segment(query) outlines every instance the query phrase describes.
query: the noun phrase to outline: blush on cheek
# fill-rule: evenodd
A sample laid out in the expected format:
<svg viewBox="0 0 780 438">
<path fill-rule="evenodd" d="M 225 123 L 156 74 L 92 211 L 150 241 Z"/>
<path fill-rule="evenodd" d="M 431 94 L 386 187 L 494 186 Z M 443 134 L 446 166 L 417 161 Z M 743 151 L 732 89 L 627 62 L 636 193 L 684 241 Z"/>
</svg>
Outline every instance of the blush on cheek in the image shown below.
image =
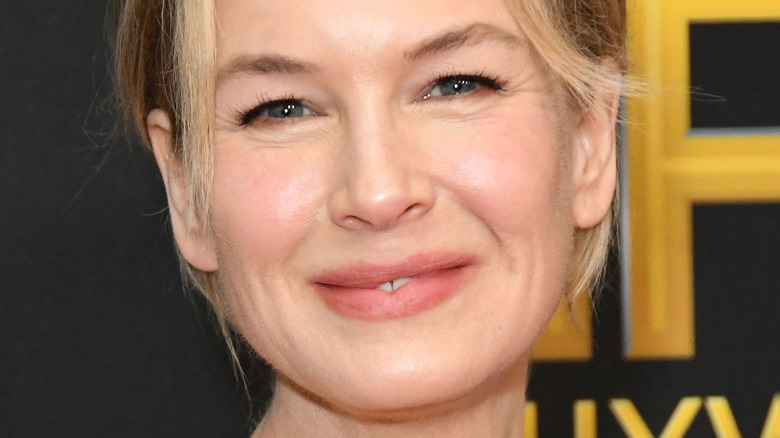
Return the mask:
<svg viewBox="0 0 780 438">
<path fill-rule="evenodd" d="M 234 250 L 256 252 L 256 254 L 243 254 L 254 259 L 264 254 L 268 256 L 288 253 L 302 239 L 311 223 L 312 215 L 316 214 L 317 201 L 321 196 L 322 184 L 318 183 L 316 170 L 307 165 L 306 160 L 297 160 L 287 151 L 264 152 L 244 153 L 226 153 L 216 161 L 213 189 L 211 215 L 216 233 L 225 240 L 233 243 Z"/>
<path fill-rule="evenodd" d="M 560 162 L 565 146 L 560 143 L 557 125 L 547 118 L 541 120 L 517 122 L 519 118 L 509 117 L 488 123 L 480 129 L 458 139 L 452 138 L 457 152 L 450 155 L 454 181 L 471 201 L 481 206 L 480 211 L 494 213 L 496 219 L 525 222 L 529 219 L 526 215 L 550 214 L 551 207 L 555 211 L 561 206 L 552 204 L 560 198 L 563 181 Z"/>
</svg>

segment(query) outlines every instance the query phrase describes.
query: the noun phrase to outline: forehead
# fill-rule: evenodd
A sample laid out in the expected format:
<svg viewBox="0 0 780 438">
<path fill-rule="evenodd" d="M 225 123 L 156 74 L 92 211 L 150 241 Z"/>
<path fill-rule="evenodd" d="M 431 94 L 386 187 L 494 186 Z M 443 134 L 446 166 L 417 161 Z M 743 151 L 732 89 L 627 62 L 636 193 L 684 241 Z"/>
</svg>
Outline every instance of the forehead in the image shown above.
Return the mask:
<svg viewBox="0 0 780 438">
<path fill-rule="evenodd" d="M 438 33 L 476 23 L 486 24 L 514 33 L 519 31 L 503 0 L 382 0 L 289 0 L 284 2 L 265 0 L 217 0 L 218 40 L 218 63 L 223 64 L 239 56 L 256 51 L 288 54 L 297 58 L 316 59 L 323 56 L 324 47 L 336 48 L 341 55 L 347 55 L 357 60 L 371 53 L 393 54 L 402 52 L 416 43 Z"/>
</svg>

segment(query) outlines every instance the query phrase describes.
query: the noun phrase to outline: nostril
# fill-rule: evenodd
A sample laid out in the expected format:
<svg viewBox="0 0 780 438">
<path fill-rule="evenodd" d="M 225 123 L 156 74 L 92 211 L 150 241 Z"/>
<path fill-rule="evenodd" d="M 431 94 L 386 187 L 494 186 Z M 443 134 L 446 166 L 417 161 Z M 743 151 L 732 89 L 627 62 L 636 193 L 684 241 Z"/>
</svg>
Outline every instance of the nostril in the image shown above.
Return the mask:
<svg viewBox="0 0 780 438">
<path fill-rule="evenodd" d="M 420 203 L 416 203 L 411 205 L 404 210 L 399 217 L 410 216 L 414 216 L 412 215 L 416 214 L 422 210 L 424 210 L 424 206 Z"/>
<path fill-rule="evenodd" d="M 343 218 L 342 223 L 345 226 L 350 227 L 366 225 L 371 225 L 370 222 L 357 216 L 352 215 L 348 215 Z"/>
<path fill-rule="evenodd" d="M 435 202 L 435 193 L 429 177 L 425 173 L 410 170 L 408 165 L 395 165 L 382 166 L 365 166 L 351 167 L 343 182 L 338 185 L 330 196 L 328 208 L 332 221 L 342 227 L 354 230 L 384 230 L 405 221 L 417 219 L 425 215 Z"/>
<path fill-rule="evenodd" d="M 352 229 L 363 229 L 367 228 L 376 229 L 384 229 L 401 221 L 412 219 L 424 215 L 427 209 L 423 203 L 413 203 L 402 210 L 391 208 L 384 211 L 378 208 L 367 211 L 362 215 L 351 214 L 342 216 L 342 219 L 339 221 L 341 226 Z M 395 213 L 391 212 L 395 209 Z"/>
</svg>

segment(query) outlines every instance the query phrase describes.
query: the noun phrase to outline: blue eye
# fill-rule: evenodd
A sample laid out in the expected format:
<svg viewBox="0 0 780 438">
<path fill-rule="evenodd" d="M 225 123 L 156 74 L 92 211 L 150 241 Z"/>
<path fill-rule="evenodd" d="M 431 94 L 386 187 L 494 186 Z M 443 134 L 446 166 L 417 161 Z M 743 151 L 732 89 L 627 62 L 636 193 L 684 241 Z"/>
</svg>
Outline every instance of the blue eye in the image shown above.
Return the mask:
<svg viewBox="0 0 780 438">
<path fill-rule="evenodd" d="M 422 98 L 423 100 L 434 97 L 449 97 L 473 92 L 482 87 L 487 87 L 493 90 L 500 90 L 501 86 L 496 79 L 477 75 L 454 75 L 440 78 L 433 82 L 430 91 Z"/>
<path fill-rule="evenodd" d="M 240 125 L 246 125 L 257 119 L 268 119 L 274 121 L 279 121 L 287 119 L 293 119 L 314 114 L 310 109 L 306 107 L 300 99 L 283 99 L 281 100 L 276 100 L 263 103 L 255 107 L 244 114 L 240 118 Z"/>
</svg>

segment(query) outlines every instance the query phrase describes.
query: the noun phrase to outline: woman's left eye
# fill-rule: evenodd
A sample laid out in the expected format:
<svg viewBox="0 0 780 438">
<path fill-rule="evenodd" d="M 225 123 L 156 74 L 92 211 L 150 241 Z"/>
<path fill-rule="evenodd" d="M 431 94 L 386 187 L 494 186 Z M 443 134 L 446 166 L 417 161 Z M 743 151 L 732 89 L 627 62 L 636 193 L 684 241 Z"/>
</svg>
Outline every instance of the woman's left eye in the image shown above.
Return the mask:
<svg viewBox="0 0 780 438">
<path fill-rule="evenodd" d="M 454 75 L 440 78 L 432 83 L 428 92 L 423 96 L 421 100 L 437 97 L 449 97 L 473 92 L 481 88 L 486 87 L 493 90 L 501 90 L 502 88 L 497 79 L 487 77 L 478 75 Z"/>
</svg>

